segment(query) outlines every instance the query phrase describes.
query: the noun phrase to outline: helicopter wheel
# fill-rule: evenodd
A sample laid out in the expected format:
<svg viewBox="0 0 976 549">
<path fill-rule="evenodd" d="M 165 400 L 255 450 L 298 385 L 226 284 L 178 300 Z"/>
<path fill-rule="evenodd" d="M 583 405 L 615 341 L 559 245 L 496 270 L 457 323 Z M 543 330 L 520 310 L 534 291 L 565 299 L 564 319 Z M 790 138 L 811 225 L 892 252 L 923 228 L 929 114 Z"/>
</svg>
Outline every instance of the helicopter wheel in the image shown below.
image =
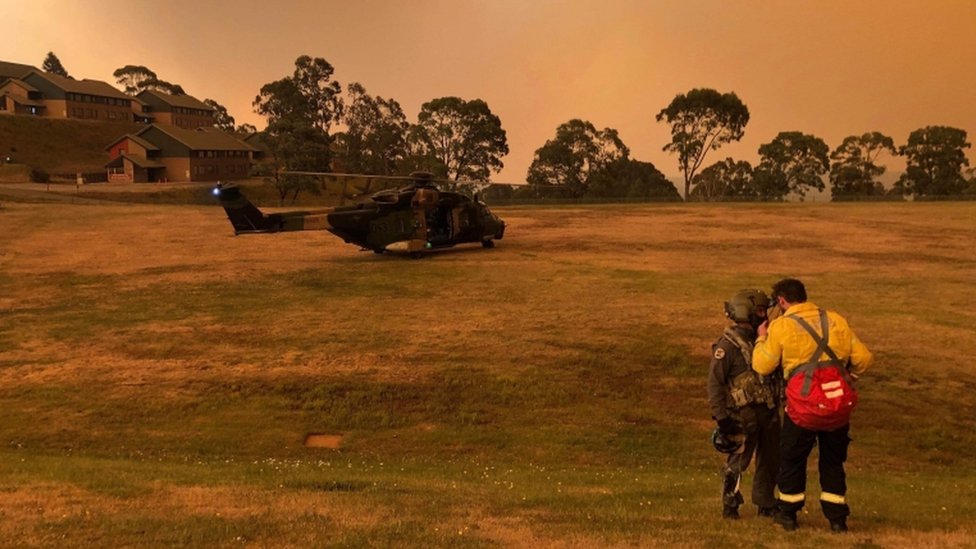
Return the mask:
<svg viewBox="0 0 976 549">
<path fill-rule="evenodd" d="M 386 250 L 380 249 L 375 249 L 372 251 L 376 254 L 384 254 Z"/>
<path fill-rule="evenodd" d="M 409 255 L 411 259 L 420 259 L 424 257 L 424 254 L 421 252 L 413 252 L 409 254 Z"/>
<path fill-rule="evenodd" d="M 487 241 L 482 241 L 482 246 L 489 249 L 495 247 L 495 244 L 493 240 L 485 240 Z"/>
</svg>

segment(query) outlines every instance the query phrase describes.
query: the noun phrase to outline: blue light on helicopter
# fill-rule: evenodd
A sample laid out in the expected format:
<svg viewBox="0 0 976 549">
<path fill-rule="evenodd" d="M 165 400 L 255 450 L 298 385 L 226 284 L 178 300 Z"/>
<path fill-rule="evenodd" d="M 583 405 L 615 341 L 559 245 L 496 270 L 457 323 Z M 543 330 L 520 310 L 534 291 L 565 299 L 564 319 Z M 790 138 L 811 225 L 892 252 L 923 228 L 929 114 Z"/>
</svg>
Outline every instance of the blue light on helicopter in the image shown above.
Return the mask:
<svg viewBox="0 0 976 549">
<path fill-rule="evenodd" d="M 213 187 L 212 194 L 215 196 L 219 196 L 220 194 L 221 189 L 219 187 L 215 187 L 214 189 Z"/>
</svg>

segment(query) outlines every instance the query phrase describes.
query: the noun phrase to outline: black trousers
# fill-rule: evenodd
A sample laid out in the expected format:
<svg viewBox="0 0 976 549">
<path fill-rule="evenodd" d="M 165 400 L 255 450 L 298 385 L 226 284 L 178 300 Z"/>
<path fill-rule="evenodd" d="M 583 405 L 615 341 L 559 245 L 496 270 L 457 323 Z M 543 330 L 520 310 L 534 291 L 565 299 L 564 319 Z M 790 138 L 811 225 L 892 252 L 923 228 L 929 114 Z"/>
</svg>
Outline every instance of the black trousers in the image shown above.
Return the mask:
<svg viewBox="0 0 976 549">
<path fill-rule="evenodd" d="M 785 414 L 781 432 L 780 465 L 777 481 L 779 492 L 779 508 L 785 513 L 795 513 L 804 506 L 806 481 L 807 459 L 815 444 L 819 444 L 819 468 L 821 491 L 821 508 L 828 521 L 842 520 L 851 513 L 846 501 L 846 474 L 844 468 L 850 441 L 848 425 L 832 431 L 811 431 L 798 426 Z"/>
</svg>

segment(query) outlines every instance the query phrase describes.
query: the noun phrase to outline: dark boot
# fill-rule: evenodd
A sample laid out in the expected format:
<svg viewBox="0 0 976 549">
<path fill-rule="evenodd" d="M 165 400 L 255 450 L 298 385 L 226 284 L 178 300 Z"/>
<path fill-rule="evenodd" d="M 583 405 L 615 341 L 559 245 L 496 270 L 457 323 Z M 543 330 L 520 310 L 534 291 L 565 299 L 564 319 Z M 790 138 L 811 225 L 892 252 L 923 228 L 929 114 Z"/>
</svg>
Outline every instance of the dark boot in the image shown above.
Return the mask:
<svg viewBox="0 0 976 549">
<path fill-rule="evenodd" d="M 789 513 L 777 509 L 777 510 L 773 517 L 774 522 L 778 524 L 786 531 L 793 531 L 797 529 L 798 523 L 795 513 Z"/>
<path fill-rule="evenodd" d="M 762 506 L 758 506 L 757 515 L 761 517 L 766 517 L 773 518 L 776 513 L 776 507 L 774 506 L 766 507 Z"/>
<path fill-rule="evenodd" d="M 740 517 L 737 507 L 729 506 L 723 506 L 723 519 L 732 520 L 738 520 Z"/>
<path fill-rule="evenodd" d="M 837 533 L 843 533 L 848 531 L 848 528 L 846 524 L 846 519 L 843 518 L 830 522 L 830 528 L 832 532 Z"/>
</svg>

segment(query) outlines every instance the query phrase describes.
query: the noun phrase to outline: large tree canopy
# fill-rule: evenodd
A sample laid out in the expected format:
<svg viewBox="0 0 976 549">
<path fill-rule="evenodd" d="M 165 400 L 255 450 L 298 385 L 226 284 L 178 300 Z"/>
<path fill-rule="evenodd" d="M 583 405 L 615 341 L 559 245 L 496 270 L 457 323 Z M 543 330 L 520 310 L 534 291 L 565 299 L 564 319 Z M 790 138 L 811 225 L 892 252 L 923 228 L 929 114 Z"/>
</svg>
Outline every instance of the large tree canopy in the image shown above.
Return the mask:
<svg viewBox="0 0 976 549">
<path fill-rule="evenodd" d="M 938 196 L 948 196 L 962 194 L 968 186 L 962 172 L 963 167 L 970 165 L 963 149 L 972 146 L 967 140 L 967 134 L 964 130 L 943 126 L 930 126 L 913 131 L 909 136 L 908 143 L 900 148 L 899 153 L 906 157 L 906 170 L 895 186 L 905 194 L 919 197 Z"/>
<path fill-rule="evenodd" d="M 624 145 L 615 129 L 607 128 L 598 131 L 592 123 L 578 119 L 573 119 L 559 126 L 554 139 L 549 140 L 535 152 L 535 156 L 527 174 L 527 182 L 538 188 L 549 186 L 560 188 L 565 196 L 580 197 L 587 193 L 593 176 L 602 171 L 615 162 L 629 157 L 629 149 Z"/>
<path fill-rule="evenodd" d="M 881 154 L 886 153 L 893 155 L 897 154 L 892 138 L 878 132 L 871 132 L 856 136 L 848 136 L 830 155 L 831 161 L 830 176 L 832 199 L 837 200 L 850 199 L 861 196 L 884 195 L 884 186 L 876 179 L 885 173 L 886 168 L 876 163 Z"/>
<path fill-rule="evenodd" d="M 215 100 L 207 98 L 202 102 L 214 109 L 214 126 L 217 128 L 229 133 L 235 132 L 235 118 L 229 114 L 226 108 Z"/>
<path fill-rule="evenodd" d="M 400 172 L 407 154 L 406 138 L 409 125 L 402 109 L 397 101 L 369 95 L 360 83 L 352 83 L 347 88 L 349 103 L 343 117 L 346 127 L 346 131 L 336 136 L 341 171 L 378 175 L 392 175 Z"/>
<path fill-rule="evenodd" d="M 769 200 L 782 200 L 792 192 L 802 200 L 808 190 L 821 190 L 825 188 L 823 177 L 829 169 L 828 146 L 821 138 L 795 131 L 779 133 L 772 142 L 760 146 L 759 151 L 761 161 L 754 173 L 754 180 L 761 198 Z"/>
<path fill-rule="evenodd" d="M 273 181 L 282 199 L 291 192 L 293 199 L 303 190 L 318 189 L 307 177 L 280 174 L 280 170 L 328 172 L 331 168 L 331 137 L 329 133 L 332 123 L 341 119 L 343 107 L 339 83 L 330 81 L 333 69 L 325 59 L 302 56 L 295 61 L 295 70 L 291 76 L 263 85 L 253 103 L 255 111 L 268 119 L 264 140 L 275 162 L 275 177 Z"/>
<path fill-rule="evenodd" d="M 594 197 L 619 198 L 650 198 L 679 201 L 681 198 L 676 187 L 652 163 L 634 160 L 626 157 L 622 157 L 608 164 L 602 169 L 591 174 L 587 191 L 587 196 Z"/>
<path fill-rule="evenodd" d="M 180 85 L 159 79 L 156 73 L 144 66 L 127 65 L 114 71 L 113 75 L 119 85 L 123 86 L 125 93 L 129 95 L 136 95 L 146 90 L 152 90 L 175 95 L 185 95 L 185 91 Z"/>
<path fill-rule="evenodd" d="M 685 94 L 681 94 L 675 97 L 670 104 L 659 112 L 656 117 L 657 122 L 664 120 L 671 128 L 672 142 L 664 146 L 663 150 L 678 154 L 679 166 L 684 176 L 684 195 L 688 196 L 693 179 L 709 151 L 717 149 L 724 144 L 741 139 L 750 117 L 749 111 L 735 93 L 721 93 L 712 89 L 694 89 Z"/>
<path fill-rule="evenodd" d="M 759 193 L 753 183 L 753 168 L 748 161 L 736 161 L 730 157 L 707 167 L 695 176 L 693 188 L 688 200 L 707 201 L 736 200 L 747 200 L 759 198 Z"/>
<path fill-rule="evenodd" d="M 427 161 L 427 168 L 442 176 L 455 180 L 466 179 L 477 181 L 488 181 L 490 173 L 500 171 L 504 165 L 500 158 L 508 154 L 507 137 L 500 120 L 482 99 L 466 101 L 457 97 L 442 97 L 428 102 L 422 105 L 417 124 L 411 128 L 408 138 L 412 154 Z"/>
<path fill-rule="evenodd" d="M 54 53 L 49 51 L 42 64 L 42 70 L 49 73 L 71 78 L 70 76 L 62 64 L 60 60 Z"/>
</svg>

